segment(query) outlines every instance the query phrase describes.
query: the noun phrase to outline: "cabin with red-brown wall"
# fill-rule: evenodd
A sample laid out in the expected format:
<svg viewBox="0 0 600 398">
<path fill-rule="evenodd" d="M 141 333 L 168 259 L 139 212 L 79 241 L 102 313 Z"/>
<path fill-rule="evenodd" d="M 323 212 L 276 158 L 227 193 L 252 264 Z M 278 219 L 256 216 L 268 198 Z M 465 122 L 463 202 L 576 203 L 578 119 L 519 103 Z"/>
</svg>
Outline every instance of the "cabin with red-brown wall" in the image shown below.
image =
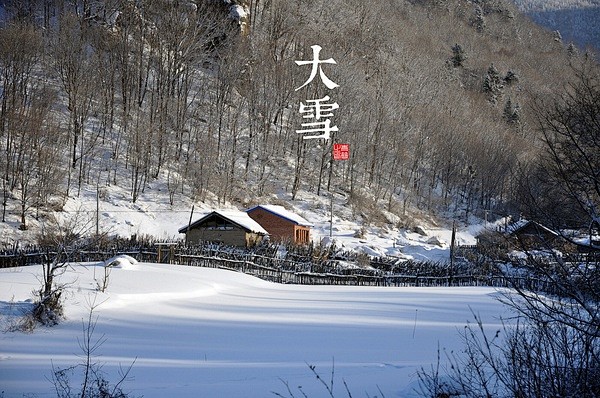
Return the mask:
<svg viewBox="0 0 600 398">
<path fill-rule="evenodd" d="M 271 240 L 278 242 L 290 242 L 294 244 L 301 245 L 310 243 L 310 229 L 313 225 L 300 216 L 286 209 L 282 206 L 276 205 L 258 205 L 246 211 L 248 215 L 265 229 L 269 234 Z"/>
</svg>

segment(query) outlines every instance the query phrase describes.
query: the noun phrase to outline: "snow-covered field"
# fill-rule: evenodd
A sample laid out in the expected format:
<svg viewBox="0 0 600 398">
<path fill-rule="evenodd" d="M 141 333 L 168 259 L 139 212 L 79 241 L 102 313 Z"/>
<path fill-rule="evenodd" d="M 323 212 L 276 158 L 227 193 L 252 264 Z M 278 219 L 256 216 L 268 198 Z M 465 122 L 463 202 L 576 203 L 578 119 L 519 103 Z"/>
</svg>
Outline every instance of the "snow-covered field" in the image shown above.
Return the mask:
<svg viewBox="0 0 600 398">
<path fill-rule="evenodd" d="M 56 396 L 51 383 L 52 367 L 63 368 L 82 362 L 79 344 L 83 337 L 82 327 L 92 305 L 98 323 L 93 337 L 106 339 L 93 359 L 102 365 L 109 381 L 116 381 L 120 367 L 126 367 L 135 362 L 123 389 L 134 396 L 155 397 L 274 397 L 273 391 L 288 397 L 286 382 L 296 396 L 302 396 L 299 387 L 309 398 L 329 395 L 309 369 L 311 364 L 328 382 L 334 369 L 334 396 L 347 396 L 343 386 L 344 379 L 354 396 L 381 396 L 379 390 L 387 397 L 418 397 L 416 371 L 421 367 L 427 368 L 436 361 L 438 347 L 457 351 L 463 347 L 458 333 L 473 318 L 472 312 L 479 314 L 492 334 L 499 326 L 499 318 L 505 310 L 495 297 L 498 293 L 492 288 L 394 288 L 279 285 L 230 271 L 170 265 L 140 264 L 124 261 L 120 267 L 111 269 L 107 291 L 97 292 L 97 282 L 103 275 L 102 263 L 73 265 L 60 280 L 70 283 L 66 298 L 66 321 L 53 328 L 40 327 L 33 333 L 5 332 L 0 335 L 0 396 L 4 398 L 28 396 Z M 0 309 L 2 328 L 6 329 L 39 286 L 40 266 L 0 270 Z M 75 374 L 71 383 L 77 386 Z"/>
</svg>

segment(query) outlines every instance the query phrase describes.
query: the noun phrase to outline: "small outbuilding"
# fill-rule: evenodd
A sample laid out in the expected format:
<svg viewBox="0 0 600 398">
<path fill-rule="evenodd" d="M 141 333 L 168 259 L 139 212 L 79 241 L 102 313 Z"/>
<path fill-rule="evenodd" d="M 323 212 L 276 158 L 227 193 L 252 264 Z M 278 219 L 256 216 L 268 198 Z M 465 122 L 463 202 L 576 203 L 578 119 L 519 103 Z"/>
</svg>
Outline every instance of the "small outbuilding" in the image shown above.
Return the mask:
<svg viewBox="0 0 600 398">
<path fill-rule="evenodd" d="M 558 233 L 548 228 L 541 224 L 534 221 L 522 219 L 508 226 L 505 232 L 508 237 L 516 243 L 518 247 L 529 249 L 544 249 L 554 247 L 559 237 Z"/>
<path fill-rule="evenodd" d="M 229 246 L 244 247 L 251 247 L 261 242 L 268 232 L 245 212 L 234 210 L 220 210 L 218 211 L 213 211 L 196 221 L 187 226 L 180 228 L 178 233 L 186 233 L 186 243 L 193 245 L 203 242 L 210 242 L 221 243 Z"/>
<path fill-rule="evenodd" d="M 547 251 L 551 249 L 555 249 L 563 251 L 562 242 L 558 233 L 543 225 L 537 222 L 530 220 L 521 219 L 521 220 L 499 227 L 495 231 L 491 230 L 486 230 L 482 233 L 476 236 L 477 244 L 475 251 L 491 258 L 501 259 L 505 259 L 506 254 L 515 251 L 519 252 L 526 251 Z"/>
<path fill-rule="evenodd" d="M 310 231 L 312 224 L 300 216 L 286 209 L 282 206 L 276 205 L 258 205 L 246 211 L 249 216 L 263 227 L 269 233 L 271 241 L 289 242 L 299 245 L 308 244 L 310 241 Z"/>
<path fill-rule="evenodd" d="M 577 245 L 577 251 L 581 253 L 594 253 L 594 256 L 600 256 L 600 221 L 594 220 L 587 231 L 582 231 L 573 238 L 573 242 Z"/>
</svg>

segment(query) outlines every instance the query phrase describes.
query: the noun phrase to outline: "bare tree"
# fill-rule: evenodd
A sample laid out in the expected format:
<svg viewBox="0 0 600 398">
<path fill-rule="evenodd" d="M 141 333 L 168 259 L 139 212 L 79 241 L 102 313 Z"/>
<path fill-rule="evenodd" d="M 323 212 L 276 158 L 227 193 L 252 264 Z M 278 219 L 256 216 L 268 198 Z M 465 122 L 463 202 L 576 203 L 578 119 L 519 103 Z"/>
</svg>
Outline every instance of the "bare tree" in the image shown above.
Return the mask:
<svg viewBox="0 0 600 398">
<path fill-rule="evenodd" d="M 24 136 L 31 133 L 25 127 L 30 121 L 31 114 L 36 112 L 32 107 L 31 98 L 35 98 L 34 91 L 41 90 L 39 82 L 34 76 L 34 70 L 39 64 L 42 54 L 42 40 L 41 35 L 28 25 L 16 23 L 0 29 L 0 63 L 2 91 L 0 95 L 1 100 L 0 117 L 0 137 L 2 141 L 3 153 L 2 158 L 3 201 L 2 219 L 4 222 L 6 215 L 6 209 L 11 193 L 17 186 L 21 178 L 19 162 L 22 166 L 23 151 L 31 149 L 23 144 Z M 42 120 L 37 120 L 38 124 Z"/>
<path fill-rule="evenodd" d="M 480 319 L 476 314 L 476 325 L 466 328 L 463 335 L 466 349 L 462 355 L 448 353 L 448 366 L 444 369 L 447 381 L 442 387 L 437 367 L 421 373 L 423 392 L 427 397 L 455 394 L 468 397 L 493 396 L 532 397 L 566 396 L 595 397 L 600 391 L 600 307 L 598 257 L 588 256 L 572 262 L 557 255 L 543 262 L 524 246 L 522 250 L 528 255 L 528 261 L 519 272 L 530 277 L 526 285 L 521 278 L 506 273 L 513 289 L 505 292 L 500 300 L 508 306 L 514 314 L 502 329 L 491 336 L 486 333 Z M 576 82 L 568 86 L 565 93 L 537 107 L 545 154 L 536 168 L 524 170 L 524 189 L 530 215 L 555 227 L 574 226 L 585 227 L 598 219 L 600 148 L 597 140 L 600 117 L 600 88 L 596 66 L 585 65 Z M 588 249 L 595 249 L 591 235 Z M 544 247 L 550 254 L 555 245 Z M 573 224 L 573 216 L 577 217 L 578 224 Z M 562 239 L 567 241 L 571 238 L 565 234 Z"/>
<path fill-rule="evenodd" d="M 93 59 L 86 35 L 88 33 L 86 24 L 74 14 L 68 13 L 62 16 L 61 23 L 58 31 L 53 37 L 52 47 L 53 65 L 58 74 L 64 90 L 67 96 L 67 108 L 69 112 L 69 128 L 71 140 L 71 167 L 68 175 L 71 176 L 71 169 L 76 169 L 79 161 L 78 180 L 78 189 L 80 189 L 83 177 L 83 158 L 88 148 L 84 137 L 95 94 L 95 73 L 93 67 Z M 91 146 L 96 141 L 92 137 Z"/>
<path fill-rule="evenodd" d="M 82 237 L 88 235 L 93 223 L 87 212 L 80 211 L 72 215 L 66 220 L 60 220 L 56 217 L 50 218 L 48 222 L 43 224 L 38 239 L 38 244 L 45 253 L 45 260 L 42 266 L 43 273 L 40 288 L 38 292 L 38 300 L 33 310 L 34 319 L 44 325 L 54 325 L 60 322 L 63 315 L 62 296 L 67 282 L 57 280 L 66 271 L 70 261 L 70 253 L 83 243 Z"/>
<path fill-rule="evenodd" d="M 564 94 L 550 101 L 538 102 L 536 112 L 543 139 L 544 151 L 538 163 L 530 168 L 528 174 L 521 174 L 521 200 L 524 205 L 523 210 L 540 220 L 558 229 L 566 226 L 570 227 L 589 228 L 600 220 L 600 144 L 597 133 L 600 127 L 600 81 L 597 66 L 585 63 L 583 68 L 578 73 L 578 80 L 567 86 Z"/>
<path fill-rule="evenodd" d="M 53 122 L 49 115 L 50 109 L 55 97 L 53 93 L 46 90 L 37 90 L 32 93 L 35 99 L 31 101 L 31 104 L 22 116 L 19 129 L 15 129 L 16 137 L 17 160 L 14 165 L 18 180 L 19 199 L 21 211 L 21 229 L 27 229 L 26 222 L 26 213 L 31 206 L 41 207 L 42 203 L 40 199 L 53 193 L 57 192 L 56 187 L 46 185 L 58 181 L 57 175 L 59 167 L 58 159 L 48 155 L 54 153 L 60 142 L 60 136 L 53 128 Z"/>
</svg>

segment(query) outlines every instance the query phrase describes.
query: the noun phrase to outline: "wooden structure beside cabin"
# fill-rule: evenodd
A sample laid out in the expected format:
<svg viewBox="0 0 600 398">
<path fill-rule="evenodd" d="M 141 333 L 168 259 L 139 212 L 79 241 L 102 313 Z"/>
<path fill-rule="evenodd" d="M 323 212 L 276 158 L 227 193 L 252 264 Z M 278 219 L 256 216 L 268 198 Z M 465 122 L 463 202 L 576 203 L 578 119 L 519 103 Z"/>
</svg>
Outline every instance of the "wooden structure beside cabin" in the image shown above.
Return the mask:
<svg viewBox="0 0 600 398">
<path fill-rule="evenodd" d="M 600 256 L 600 221 L 593 220 L 590 225 L 587 231 L 580 231 L 578 238 L 573 240 L 577 246 L 577 251 L 580 253 L 589 253 Z"/>
<path fill-rule="evenodd" d="M 509 226 L 506 232 L 509 239 L 514 242 L 516 248 L 531 249 L 543 249 L 554 248 L 557 243 L 559 237 L 558 233 L 537 222 L 529 220 L 521 220 Z"/>
<path fill-rule="evenodd" d="M 213 211 L 188 226 L 183 227 L 179 229 L 179 233 L 186 233 L 186 241 L 188 245 L 196 245 L 202 242 L 211 242 L 224 244 L 229 246 L 244 247 L 251 247 L 261 242 L 268 232 L 252 219 L 244 212 L 227 210 L 229 211 Z"/>
<path fill-rule="evenodd" d="M 477 241 L 478 250 L 486 252 L 491 249 L 500 250 L 545 250 L 553 248 L 560 243 L 560 235 L 556 232 L 535 221 L 522 219 L 504 227 L 499 227 L 496 232 L 486 231 L 476 237 Z"/>
<path fill-rule="evenodd" d="M 259 205 L 247 210 L 247 213 L 250 217 L 261 225 L 269 234 L 272 241 L 285 242 L 290 242 L 297 245 L 302 245 L 310 243 L 310 229 L 313 225 L 300 216 L 293 213 L 287 210 L 282 206 L 276 205 Z"/>
</svg>

